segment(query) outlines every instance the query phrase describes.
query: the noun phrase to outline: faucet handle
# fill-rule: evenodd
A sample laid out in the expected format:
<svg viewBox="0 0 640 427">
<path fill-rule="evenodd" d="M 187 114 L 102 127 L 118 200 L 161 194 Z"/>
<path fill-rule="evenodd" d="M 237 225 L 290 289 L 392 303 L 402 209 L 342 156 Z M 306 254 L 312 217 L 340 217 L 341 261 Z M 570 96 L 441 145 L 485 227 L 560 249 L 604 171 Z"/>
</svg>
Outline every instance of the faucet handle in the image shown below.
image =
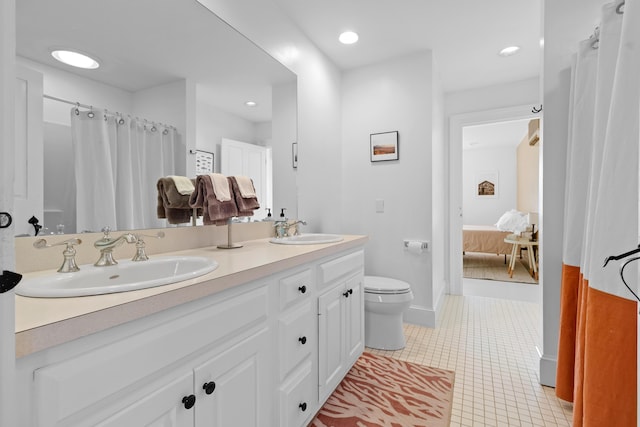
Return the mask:
<svg viewBox="0 0 640 427">
<path fill-rule="evenodd" d="M 39 239 L 34 242 L 33 245 L 36 249 L 48 248 L 56 246 L 67 245 L 63 252 L 64 260 L 62 265 L 57 271 L 62 273 L 75 272 L 79 271 L 80 269 L 77 265 L 75 259 L 76 250 L 75 250 L 74 246 L 82 243 L 82 240 L 78 238 L 72 238 L 58 243 L 52 244 L 48 244 L 45 239 Z"/>
<path fill-rule="evenodd" d="M 161 231 L 154 235 L 134 234 L 137 240 L 136 243 L 136 253 L 132 259 L 132 261 L 145 261 L 149 259 L 145 251 L 145 247 L 146 245 L 143 238 L 147 237 L 160 239 L 165 237 L 165 233 Z"/>
<path fill-rule="evenodd" d="M 110 232 L 111 230 L 109 226 L 106 226 L 101 229 L 101 230 L 104 234 L 103 238 L 104 237 L 105 238 L 109 237 Z"/>
</svg>

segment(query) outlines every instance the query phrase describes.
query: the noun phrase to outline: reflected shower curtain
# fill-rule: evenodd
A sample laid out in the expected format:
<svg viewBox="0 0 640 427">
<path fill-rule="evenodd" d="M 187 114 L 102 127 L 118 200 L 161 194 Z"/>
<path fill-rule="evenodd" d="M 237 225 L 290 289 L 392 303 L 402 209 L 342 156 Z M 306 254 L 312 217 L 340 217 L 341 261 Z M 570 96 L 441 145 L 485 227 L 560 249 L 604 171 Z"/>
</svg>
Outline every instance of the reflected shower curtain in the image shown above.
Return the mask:
<svg viewBox="0 0 640 427">
<path fill-rule="evenodd" d="M 640 134 L 638 130 L 640 107 L 640 5 L 627 1 L 625 5 L 608 4 L 603 7 L 598 43 L 588 39 L 580 44 L 572 75 L 572 82 L 565 196 L 564 240 L 560 324 L 556 393 L 561 399 L 574 402 L 574 426 L 637 426 L 637 303 L 633 294 L 626 289 L 618 274 L 618 265 L 602 266 L 607 256 L 620 254 L 636 247 L 638 243 L 638 163 Z M 630 281 L 635 284 L 638 269 L 634 267 L 624 270 Z"/>
<path fill-rule="evenodd" d="M 181 156 L 175 156 L 180 148 L 179 139 L 175 128 L 149 123 L 134 118 L 110 114 L 103 110 L 79 111 L 75 107 L 71 111 L 72 138 L 75 158 L 77 231 L 99 231 L 106 226 L 114 230 L 166 227 L 166 220 L 156 218 L 157 194 L 156 185 L 158 178 L 181 173 L 182 168 L 178 165 Z"/>
</svg>

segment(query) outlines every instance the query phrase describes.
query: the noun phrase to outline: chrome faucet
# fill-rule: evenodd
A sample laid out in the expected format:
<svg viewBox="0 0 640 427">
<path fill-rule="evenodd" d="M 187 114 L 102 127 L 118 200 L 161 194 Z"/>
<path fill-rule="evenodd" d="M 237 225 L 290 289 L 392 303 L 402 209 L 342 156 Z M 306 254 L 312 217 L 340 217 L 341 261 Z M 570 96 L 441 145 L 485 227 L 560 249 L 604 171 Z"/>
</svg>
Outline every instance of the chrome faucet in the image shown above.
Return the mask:
<svg viewBox="0 0 640 427">
<path fill-rule="evenodd" d="M 306 225 L 307 225 L 306 221 L 300 220 L 295 221 L 295 222 L 288 224 L 287 229 L 288 227 L 287 234 L 289 236 L 296 236 L 300 234 L 298 226 L 299 224 Z M 293 228 L 293 233 L 292 231 Z"/>
<path fill-rule="evenodd" d="M 136 253 L 132 259 L 132 261 L 145 261 L 149 259 L 145 251 L 145 244 L 144 239 L 145 237 L 156 238 L 165 238 L 165 233 L 161 231 L 155 235 L 151 235 L 137 234 L 134 235 L 136 239 Z"/>
<path fill-rule="evenodd" d="M 76 263 L 75 258 L 76 251 L 74 247 L 76 245 L 82 243 L 82 240 L 77 238 L 73 238 L 54 244 L 48 244 L 45 239 L 39 239 L 34 242 L 33 246 L 38 249 L 54 247 L 54 246 L 67 245 L 63 252 L 64 260 L 62 266 L 56 271 L 63 273 L 76 272 L 80 270 Z"/>
<path fill-rule="evenodd" d="M 115 247 L 119 246 L 125 242 L 130 243 L 136 243 L 137 239 L 136 236 L 130 233 L 126 233 L 116 238 L 111 238 L 109 234 L 111 229 L 108 226 L 102 229 L 104 236 L 94 243 L 94 247 L 100 250 L 100 257 L 94 265 L 97 266 L 109 266 L 116 265 L 117 261 L 113 257 L 112 251 Z"/>
</svg>

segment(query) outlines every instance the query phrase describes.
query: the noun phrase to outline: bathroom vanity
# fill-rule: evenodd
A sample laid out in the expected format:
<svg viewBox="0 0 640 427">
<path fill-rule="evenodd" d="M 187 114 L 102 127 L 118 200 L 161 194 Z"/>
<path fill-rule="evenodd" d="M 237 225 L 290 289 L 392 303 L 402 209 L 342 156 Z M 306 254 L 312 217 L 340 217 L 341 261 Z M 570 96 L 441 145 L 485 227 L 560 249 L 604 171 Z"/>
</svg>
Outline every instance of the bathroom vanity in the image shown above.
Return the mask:
<svg viewBox="0 0 640 427">
<path fill-rule="evenodd" d="M 242 242 L 243 248 L 230 251 L 209 247 L 175 252 L 179 254 L 212 257 L 219 263 L 219 269 L 197 278 L 151 289 L 105 295 L 74 298 L 16 298 L 17 398 L 20 426 L 244 426 L 305 426 L 346 374 L 364 349 L 364 306 L 363 302 L 364 236 L 345 236 L 342 242 L 319 245 L 274 245 L 263 239 Z"/>
</svg>

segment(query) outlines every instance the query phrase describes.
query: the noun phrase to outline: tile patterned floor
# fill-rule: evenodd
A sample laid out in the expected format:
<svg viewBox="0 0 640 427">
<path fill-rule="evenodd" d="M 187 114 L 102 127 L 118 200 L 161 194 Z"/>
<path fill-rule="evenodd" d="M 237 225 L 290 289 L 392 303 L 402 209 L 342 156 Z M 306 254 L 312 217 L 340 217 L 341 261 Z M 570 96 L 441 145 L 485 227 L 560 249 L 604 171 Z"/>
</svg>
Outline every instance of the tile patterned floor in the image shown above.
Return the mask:
<svg viewBox="0 0 640 427">
<path fill-rule="evenodd" d="M 476 296 L 455 296 L 447 295 L 439 319 L 438 327 L 434 329 L 405 324 L 406 348 L 398 351 L 367 350 L 373 353 L 455 371 L 454 397 L 451 426 L 571 426 L 572 405 L 556 398 L 552 388 L 541 386 L 538 381 L 538 367 L 539 359 L 536 347 L 540 341 L 541 315 L 539 305 L 534 303 Z"/>
</svg>

